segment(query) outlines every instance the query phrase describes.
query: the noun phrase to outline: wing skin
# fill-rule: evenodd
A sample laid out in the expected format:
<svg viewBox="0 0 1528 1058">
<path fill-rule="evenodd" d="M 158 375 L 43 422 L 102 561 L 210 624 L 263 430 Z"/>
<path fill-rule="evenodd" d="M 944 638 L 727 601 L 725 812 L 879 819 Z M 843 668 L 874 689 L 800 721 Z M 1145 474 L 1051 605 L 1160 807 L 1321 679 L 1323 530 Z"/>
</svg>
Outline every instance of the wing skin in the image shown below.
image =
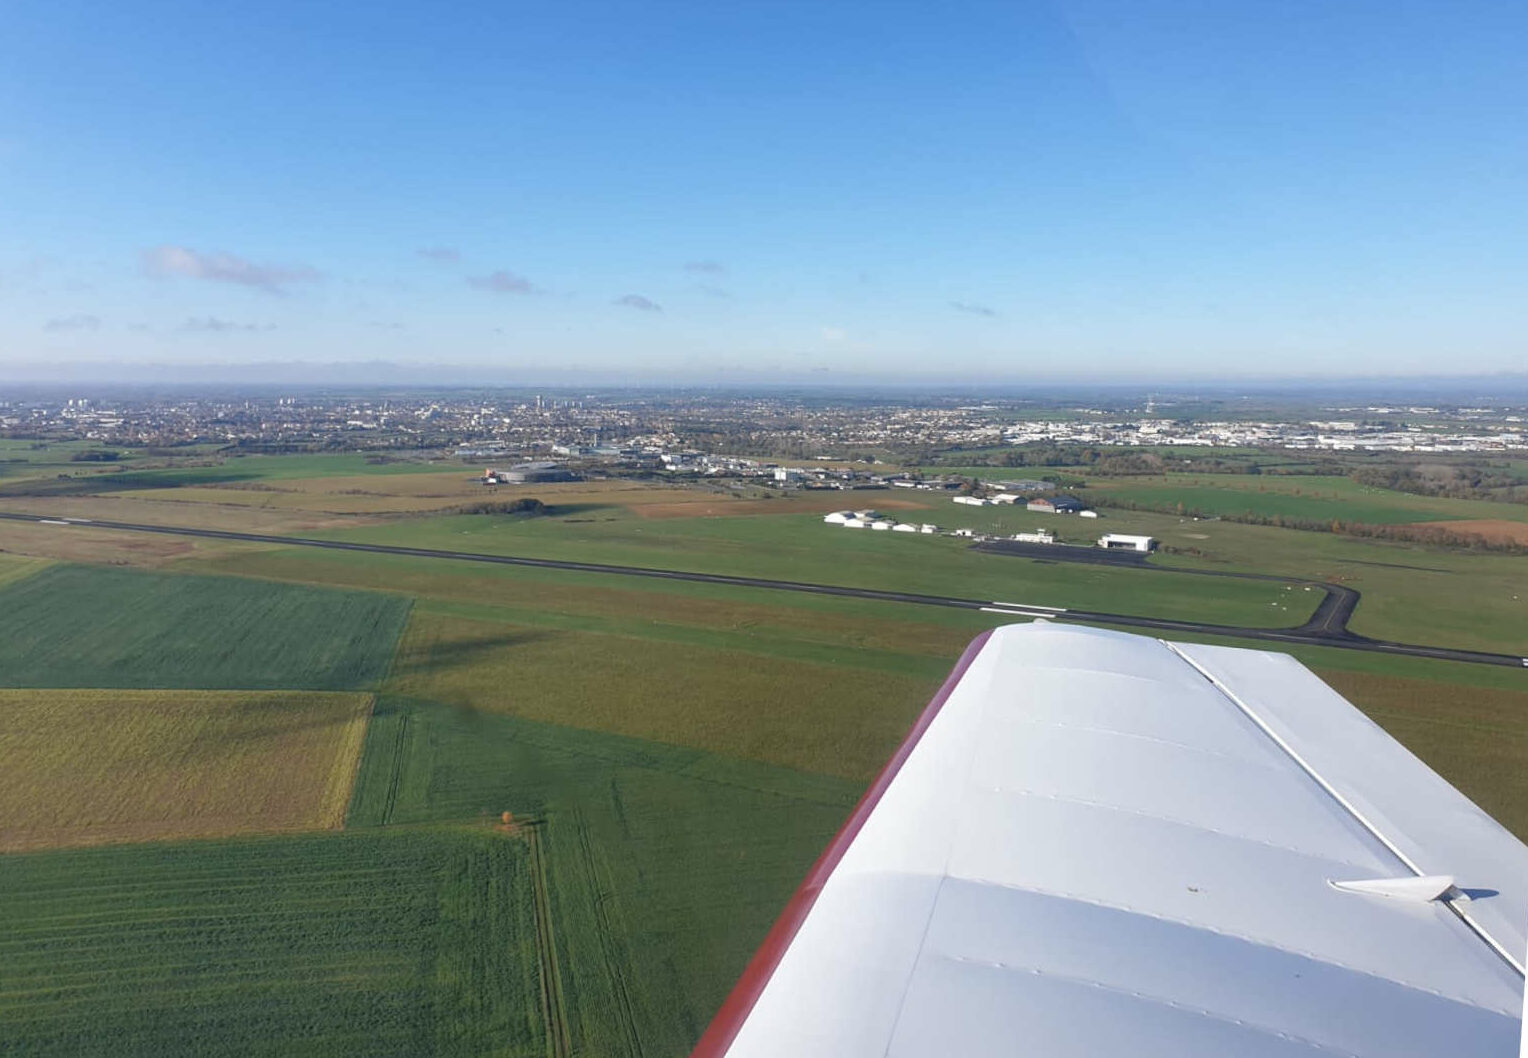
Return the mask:
<svg viewBox="0 0 1528 1058">
<path fill-rule="evenodd" d="M 1303 667 L 1283 654 L 1179 644 L 1102 630 L 1036 622 L 1005 627 L 979 637 L 795 897 L 693 1053 L 700 1058 L 993 1055 L 1088 1056 L 1414 1056 L 1518 1054 L 1523 1009 L 1522 957 L 1528 942 L 1528 849 Z M 1335 882 L 1382 882 L 1339 890 Z"/>
</svg>

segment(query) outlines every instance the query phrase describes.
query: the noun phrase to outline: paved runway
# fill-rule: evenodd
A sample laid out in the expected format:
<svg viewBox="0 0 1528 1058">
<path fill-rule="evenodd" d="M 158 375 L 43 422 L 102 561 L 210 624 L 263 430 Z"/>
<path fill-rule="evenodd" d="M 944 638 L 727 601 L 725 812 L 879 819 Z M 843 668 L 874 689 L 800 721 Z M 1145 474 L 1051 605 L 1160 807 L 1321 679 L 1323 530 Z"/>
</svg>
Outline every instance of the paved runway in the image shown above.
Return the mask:
<svg viewBox="0 0 1528 1058">
<path fill-rule="evenodd" d="M 1235 626 L 892 591 L 653 568 L 430 549 L 186 527 L 144 525 L 111 521 L 51 518 L 33 514 L 0 512 L 0 519 L 51 525 L 65 532 L 73 526 L 374 553 L 708 583 L 977 610 L 1013 616 L 1219 636 L 1516 667 L 1528 667 L 1528 659 L 1519 656 L 1381 641 L 1358 636 L 1346 629 L 1346 621 L 1359 602 L 1359 593 L 1351 588 L 1317 583 L 1328 593 L 1308 622 L 1296 628 L 1274 629 Z"/>
</svg>

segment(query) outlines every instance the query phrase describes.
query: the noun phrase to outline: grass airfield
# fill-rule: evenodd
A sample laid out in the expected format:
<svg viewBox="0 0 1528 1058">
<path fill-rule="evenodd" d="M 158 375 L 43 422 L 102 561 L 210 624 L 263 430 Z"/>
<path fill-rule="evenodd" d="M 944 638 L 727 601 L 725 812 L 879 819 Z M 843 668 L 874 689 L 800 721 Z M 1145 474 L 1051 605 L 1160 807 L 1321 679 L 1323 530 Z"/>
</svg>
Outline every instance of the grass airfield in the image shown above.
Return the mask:
<svg viewBox="0 0 1528 1058">
<path fill-rule="evenodd" d="M 1000 615 L 733 587 L 204 540 L 172 553 L 121 545 L 130 534 L 0 522 L 0 751 L 26 765 L 0 778 L 0 818 L 25 821 L 0 837 L 0 1052 L 35 1054 L 683 1054 L 694 1041 L 795 886 L 971 638 Z M 1387 638 L 1497 650 L 1523 649 L 1528 560 L 1115 509 L 1093 522 L 950 504 L 947 497 L 889 491 L 772 498 L 761 489 L 673 488 L 609 481 L 499 489 L 498 499 L 531 494 L 556 507 L 553 517 L 528 519 L 449 513 L 484 494 L 471 469 L 321 456 L 235 459 L 222 466 L 105 471 L 87 484 L 131 487 L 0 499 L 0 508 L 768 576 L 1267 626 L 1299 624 L 1316 601 L 1298 586 L 973 554 L 956 541 L 829 528 L 820 511 L 869 505 L 917 521 L 1009 531 L 1046 525 L 1076 539 L 1106 531 L 1146 531 L 1179 549 L 1159 564 L 1342 580 L 1365 592 L 1354 630 Z M 1521 836 L 1528 832 L 1528 684 L 1518 671 L 1302 647 L 1299 657 Z M 6 464 L 0 483 L 16 488 L 32 464 Z M 1443 518 L 1430 501 L 1404 514 Z"/>
</svg>

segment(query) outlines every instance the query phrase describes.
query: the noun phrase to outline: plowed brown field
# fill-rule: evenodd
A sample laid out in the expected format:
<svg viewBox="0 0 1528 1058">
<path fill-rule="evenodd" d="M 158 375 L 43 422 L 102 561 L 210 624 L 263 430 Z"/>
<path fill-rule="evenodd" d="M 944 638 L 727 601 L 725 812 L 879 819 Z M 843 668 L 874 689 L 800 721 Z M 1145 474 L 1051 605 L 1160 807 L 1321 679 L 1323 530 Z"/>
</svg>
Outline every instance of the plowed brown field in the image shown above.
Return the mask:
<svg viewBox="0 0 1528 1058">
<path fill-rule="evenodd" d="M 1496 543 L 1515 543 L 1528 545 L 1528 522 L 1519 522 L 1500 519 L 1477 519 L 1473 520 L 1455 520 L 1411 523 L 1410 527 L 1417 528 L 1438 529 L 1450 532 L 1477 535 Z"/>
</svg>

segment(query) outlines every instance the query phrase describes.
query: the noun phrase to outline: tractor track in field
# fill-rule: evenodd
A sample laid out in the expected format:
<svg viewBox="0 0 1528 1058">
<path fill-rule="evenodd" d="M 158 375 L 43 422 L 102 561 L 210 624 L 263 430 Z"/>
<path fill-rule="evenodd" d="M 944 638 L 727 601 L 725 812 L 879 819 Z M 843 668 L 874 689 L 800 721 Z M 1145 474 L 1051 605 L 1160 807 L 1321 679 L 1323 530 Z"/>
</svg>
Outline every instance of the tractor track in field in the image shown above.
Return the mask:
<svg viewBox="0 0 1528 1058">
<path fill-rule="evenodd" d="M 573 1050 L 559 963 L 556 950 L 556 937 L 552 913 L 543 829 L 546 823 L 538 820 L 524 824 L 525 837 L 530 850 L 541 1006 L 546 1027 L 548 1057 L 553 1058 L 571 1058 Z"/>
<path fill-rule="evenodd" d="M 581 858 L 591 889 L 593 910 L 601 954 L 615 996 L 622 1033 L 628 1054 L 633 1058 L 641 1058 L 643 1050 L 636 1026 L 636 1019 L 628 981 L 625 961 L 615 947 L 615 932 L 607 904 L 614 898 L 614 892 L 604 889 L 586 818 L 580 810 L 574 816 Z"/>
<path fill-rule="evenodd" d="M 956 597 L 668 569 L 515 556 L 175 526 L 147 525 L 97 520 L 51 518 L 36 514 L 0 512 L 0 519 L 52 525 L 65 531 L 73 527 L 152 533 L 410 557 L 460 561 L 693 582 L 975 610 L 1033 619 L 1038 617 L 1070 623 L 1100 624 L 1275 642 L 1293 645 L 1316 646 L 1520 668 L 1528 667 L 1528 657 L 1372 639 L 1352 632 L 1345 627 L 1360 598 L 1357 589 L 1272 575 L 1173 570 L 1313 585 L 1327 592 L 1327 597 L 1305 624 L 1287 628 L 1250 627 L 1052 607 L 1036 607 Z"/>
<path fill-rule="evenodd" d="M 394 744 L 388 787 L 385 798 L 381 820 L 383 825 L 387 825 L 391 822 L 401 781 L 401 774 L 403 770 L 411 717 L 411 710 L 403 710 Z"/>
</svg>

